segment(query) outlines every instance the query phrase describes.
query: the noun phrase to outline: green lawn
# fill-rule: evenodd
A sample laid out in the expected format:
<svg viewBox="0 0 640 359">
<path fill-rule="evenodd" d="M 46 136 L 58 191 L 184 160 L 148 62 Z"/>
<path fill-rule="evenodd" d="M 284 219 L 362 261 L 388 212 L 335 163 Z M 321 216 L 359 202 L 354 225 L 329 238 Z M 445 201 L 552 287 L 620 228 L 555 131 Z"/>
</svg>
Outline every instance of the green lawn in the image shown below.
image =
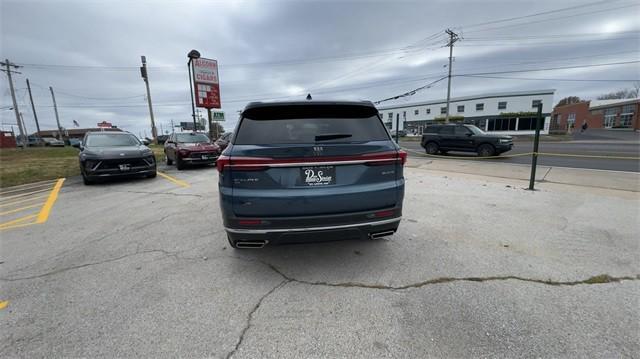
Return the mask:
<svg viewBox="0 0 640 359">
<path fill-rule="evenodd" d="M 0 188 L 23 184 L 72 176 L 79 175 L 78 155 L 79 151 L 74 147 L 54 148 L 44 147 L 40 148 L 14 149 L 0 149 Z"/>
</svg>

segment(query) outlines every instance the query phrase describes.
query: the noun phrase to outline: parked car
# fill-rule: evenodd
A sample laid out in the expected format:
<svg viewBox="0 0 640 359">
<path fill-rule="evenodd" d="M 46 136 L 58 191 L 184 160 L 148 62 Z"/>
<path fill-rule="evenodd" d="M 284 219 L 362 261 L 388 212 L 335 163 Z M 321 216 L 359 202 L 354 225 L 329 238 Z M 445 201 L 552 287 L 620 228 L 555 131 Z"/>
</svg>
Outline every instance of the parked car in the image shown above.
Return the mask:
<svg viewBox="0 0 640 359">
<path fill-rule="evenodd" d="M 494 135 L 488 134 L 473 125 L 462 124 L 429 125 L 423 132 L 421 143 L 427 154 L 435 155 L 439 152 L 445 154 L 450 151 L 474 152 L 483 157 L 498 155 L 512 149 L 513 145 L 513 137 L 504 135 Z"/>
<path fill-rule="evenodd" d="M 74 138 L 70 138 L 66 141 L 68 141 L 68 145 L 75 147 L 79 147 L 77 145 L 81 143 L 80 139 Z"/>
<path fill-rule="evenodd" d="M 81 143 L 73 146 L 80 148 L 79 161 L 84 184 L 88 185 L 99 179 L 126 176 L 145 176 L 151 178 L 156 177 L 156 160 L 152 151 L 141 143 L 133 134 L 126 132 L 88 132 Z"/>
<path fill-rule="evenodd" d="M 233 137 L 233 132 L 229 132 L 221 135 L 215 142 L 215 144 L 219 146 L 221 151 L 224 151 Z"/>
<path fill-rule="evenodd" d="M 269 243 L 301 242 L 361 238 L 376 238 L 391 235 L 397 230 L 401 218 L 404 193 L 403 167 L 407 155 L 391 138 L 372 102 L 305 102 L 249 103 L 242 113 L 233 141 L 218 159 L 220 207 L 229 243 L 233 248 L 259 248 Z"/>
<path fill-rule="evenodd" d="M 40 138 L 35 136 L 28 136 L 27 139 L 27 146 L 34 147 L 44 145 L 44 141 Z"/>
<path fill-rule="evenodd" d="M 64 147 L 65 145 L 63 141 L 50 137 L 46 137 L 42 138 L 43 143 L 44 141 L 45 146 L 52 147 Z"/>
<path fill-rule="evenodd" d="M 221 152 L 217 144 L 212 144 L 207 136 L 202 133 L 188 132 L 182 133 L 174 133 L 169 136 L 164 145 L 164 151 L 167 165 L 172 165 L 174 161 L 178 170 L 182 170 L 187 164 L 208 164 L 215 163 Z"/>
</svg>

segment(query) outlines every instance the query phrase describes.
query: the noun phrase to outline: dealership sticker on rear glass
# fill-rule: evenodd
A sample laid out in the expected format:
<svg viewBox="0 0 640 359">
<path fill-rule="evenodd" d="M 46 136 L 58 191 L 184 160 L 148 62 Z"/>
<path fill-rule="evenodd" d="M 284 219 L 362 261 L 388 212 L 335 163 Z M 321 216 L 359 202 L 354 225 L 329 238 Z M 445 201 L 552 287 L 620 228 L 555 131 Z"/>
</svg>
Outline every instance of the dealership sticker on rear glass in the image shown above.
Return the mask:
<svg viewBox="0 0 640 359">
<path fill-rule="evenodd" d="M 335 175 L 335 167 L 331 166 L 324 166 L 320 167 L 305 167 L 301 168 L 301 177 L 305 185 L 310 186 L 319 186 L 332 184 L 336 184 Z"/>
</svg>

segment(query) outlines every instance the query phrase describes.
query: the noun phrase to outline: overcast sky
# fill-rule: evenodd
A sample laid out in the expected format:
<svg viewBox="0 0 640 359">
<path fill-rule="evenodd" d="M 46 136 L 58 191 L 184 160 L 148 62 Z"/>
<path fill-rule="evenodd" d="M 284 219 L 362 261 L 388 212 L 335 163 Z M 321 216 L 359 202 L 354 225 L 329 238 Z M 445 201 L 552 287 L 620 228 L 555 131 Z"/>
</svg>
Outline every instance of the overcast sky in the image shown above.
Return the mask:
<svg viewBox="0 0 640 359">
<path fill-rule="evenodd" d="M 379 100 L 406 92 L 446 76 L 448 51 L 444 29 L 451 28 L 463 36 L 454 48 L 454 75 L 514 70 L 567 67 L 640 60 L 640 2 L 636 0 L 580 1 L 375 1 L 322 1 L 202 2 L 170 1 L 1 1 L 1 25 L 0 58 L 23 66 L 14 77 L 19 107 L 30 133 L 36 129 L 26 90 L 25 78 L 30 78 L 41 129 L 55 129 L 55 118 L 48 86 L 55 88 L 62 127 L 73 128 L 73 119 L 83 127 L 92 127 L 104 120 L 136 134 L 150 135 L 149 115 L 145 97 L 145 87 L 139 71 L 141 54 L 147 57 L 156 124 L 166 132 L 171 122 L 189 121 L 191 116 L 186 54 L 192 49 L 198 49 L 202 56 L 219 60 L 222 108 L 226 115 L 225 129 L 233 129 L 239 111 L 251 100 L 284 99 L 303 99 L 309 91 L 315 98 Z M 511 78 L 453 77 L 452 97 L 502 91 L 556 89 L 555 102 L 565 96 L 574 95 L 589 99 L 602 93 L 633 86 L 632 82 L 590 81 L 583 80 L 625 80 L 640 79 L 640 64 L 584 67 L 555 70 L 482 75 Z M 2 72 L 0 112 L 3 128 L 15 123 L 6 75 Z M 446 81 L 440 81 L 432 87 L 390 104 L 446 98 Z"/>
</svg>

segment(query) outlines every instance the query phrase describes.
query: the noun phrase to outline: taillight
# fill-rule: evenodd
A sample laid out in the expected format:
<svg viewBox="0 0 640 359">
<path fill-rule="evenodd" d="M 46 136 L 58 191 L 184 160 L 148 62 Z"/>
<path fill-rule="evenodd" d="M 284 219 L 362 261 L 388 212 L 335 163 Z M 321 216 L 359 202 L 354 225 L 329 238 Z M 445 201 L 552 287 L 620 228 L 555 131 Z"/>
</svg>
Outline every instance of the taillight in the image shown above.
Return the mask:
<svg viewBox="0 0 640 359">
<path fill-rule="evenodd" d="M 230 163 L 230 157 L 229 157 L 225 155 L 220 155 L 217 160 L 216 163 L 216 167 L 217 169 L 221 174 L 224 170 L 225 166 L 228 166 Z"/>
<path fill-rule="evenodd" d="M 374 213 L 374 217 L 380 218 L 381 217 L 386 217 L 393 216 L 395 212 L 394 210 L 388 210 L 386 211 L 382 211 L 376 212 Z"/>
<path fill-rule="evenodd" d="M 258 225 L 262 224 L 262 220 L 258 219 L 245 219 L 243 220 L 239 220 L 238 223 L 240 225 L 244 225 L 249 226 L 254 225 Z"/>
<path fill-rule="evenodd" d="M 399 150 L 398 153 L 399 158 L 400 158 L 402 166 L 403 164 L 404 166 L 407 160 L 407 156 L 408 156 L 407 152 L 403 150 Z"/>
</svg>

